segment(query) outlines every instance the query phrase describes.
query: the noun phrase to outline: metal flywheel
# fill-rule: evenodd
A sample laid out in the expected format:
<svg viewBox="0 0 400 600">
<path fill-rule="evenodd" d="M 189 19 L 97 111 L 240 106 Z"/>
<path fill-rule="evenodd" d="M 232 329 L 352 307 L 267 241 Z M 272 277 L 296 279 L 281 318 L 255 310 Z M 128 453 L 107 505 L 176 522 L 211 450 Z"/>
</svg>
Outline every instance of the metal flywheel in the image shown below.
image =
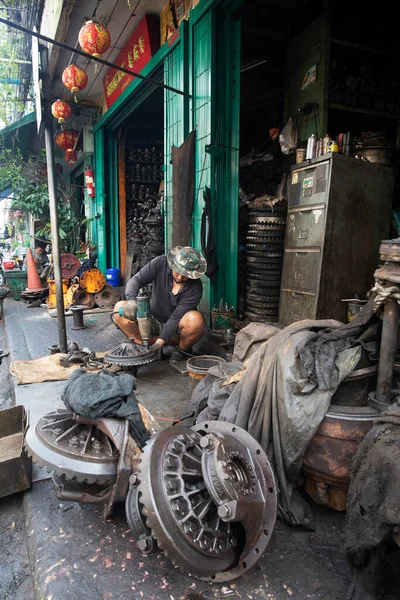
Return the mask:
<svg viewBox="0 0 400 600">
<path fill-rule="evenodd" d="M 259 560 L 269 541 L 276 520 L 277 495 L 273 473 L 267 457 L 260 446 L 247 432 L 236 426 L 221 422 L 207 422 L 194 427 L 172 426 L 162 431 L 147 443 L 142 454 L 139 473 L 127 496 L 126 509 L 128 521 L 142 551 L 149 552 L 155 541 L 173 563 L 189 574 L 204 580 L 218 582 L 228 581 L 241 575 L 249 569 Z"/>
</svg>

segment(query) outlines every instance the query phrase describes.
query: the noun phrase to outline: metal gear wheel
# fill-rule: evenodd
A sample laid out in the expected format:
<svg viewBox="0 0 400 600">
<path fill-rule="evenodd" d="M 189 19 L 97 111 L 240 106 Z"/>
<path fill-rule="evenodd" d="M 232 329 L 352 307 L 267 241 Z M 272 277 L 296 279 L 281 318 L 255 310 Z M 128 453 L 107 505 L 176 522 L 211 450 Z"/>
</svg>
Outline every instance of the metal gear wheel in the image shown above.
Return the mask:
<svg viewBox="0 0 400 600">
<path fill-rule="evenodd" d="M 146 347 L 140 344 L 136 344 L 132 339 L 127 341 L 123 342 L 108 352 L 104 357 L 104 363 L 107 364 L 117 365 L 123 367 L 138 367 L 155 361 L 157 357 L 157 353 L 151 351 Z"/>
<path fill-rule="evenodd" d="M 194 576 L 204 580 L 218 582 L 228 581 L 241 575 L 255 564 L 268 544 L 276 518 L 276 490 L 273 473 L 267 458 L 260 446 L 247 432 L 231 424 L 207 422 L 195 427 L 174 426 L 164 430 L 146 444 L 142 456 L 139 475 L 138 498 L 141 514 L 145 516 L 147 526 L 158 545 L 175 565 Z"/>
<path fill-rule="evenodd" d="M 119 454 L 108 437 L 94 426 L 78 423 L 74 420 L 72 412 L 63 411 L 48 414 L 41 418 L 34 428 L 30 427 L 27 432 L 25 439 L 25 446 L 29 455 L 36 461 L 45 466 L 48 471 L 73 483 L 80 483 L 97 484 L 103 486 L 110 485 L 116 480 Z"/>
</svg>

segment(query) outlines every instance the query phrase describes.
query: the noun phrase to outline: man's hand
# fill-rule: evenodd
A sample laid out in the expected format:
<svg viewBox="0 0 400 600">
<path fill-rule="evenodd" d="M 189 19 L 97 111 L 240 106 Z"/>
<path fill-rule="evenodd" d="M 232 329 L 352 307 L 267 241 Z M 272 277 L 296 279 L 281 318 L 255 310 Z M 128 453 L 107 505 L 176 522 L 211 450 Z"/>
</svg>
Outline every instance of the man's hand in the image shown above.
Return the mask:
<svg viewBox="0 0 400 600">
<path fill-rule="evenodd" d="M 164 341 L 160 339 L 150 346 L 149 351 L 156 354 L 156 360 L 160 360 L 161 359 L 162 351 L 161 351 L 163 344 L 164 346 Z"/>
<path fill-rule="evenodd" d="M 137 302 L 134 300 L 128 300 L 122 310 L 122 316 L 127 319 L 131 321 L 135 321 L 136 320 L 137 308 Z"/>
</svg>

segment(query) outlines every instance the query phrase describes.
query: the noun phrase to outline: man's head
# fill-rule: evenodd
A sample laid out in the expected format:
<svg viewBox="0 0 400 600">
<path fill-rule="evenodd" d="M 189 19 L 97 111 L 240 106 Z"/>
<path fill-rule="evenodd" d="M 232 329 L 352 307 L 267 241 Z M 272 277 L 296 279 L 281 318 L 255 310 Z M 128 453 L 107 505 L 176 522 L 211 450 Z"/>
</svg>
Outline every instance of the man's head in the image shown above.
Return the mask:
<svg viewBox="0 0 400 600">
<path fill-rule="evenodd" d="M 205 260 L 197 250 L 191 247 L 187 247 L 175 246 L 169 250 L 167 257 L 169 266 L 173 272 L 174 279 L 178 282 L 182 282 L 188 279 L 198 279 L 206 272 L 207 264 Z M 176 279 L 175 275 L 185 277 L 179 281 Z"/>
<path fill-rule="evenodd" d="M 39 245 L 36 249 L 36 253 L 39 255 L 42 255 L 44 252 L 44 248 L 40 246 Z"/>
<path fill-rule="evenodd" d="M 181 274 L 173 270 L 172 272 L 172 276 L 175 282 L 178 283 L 183 283 L 189 279 L 188 277 Z"/>
</svg>

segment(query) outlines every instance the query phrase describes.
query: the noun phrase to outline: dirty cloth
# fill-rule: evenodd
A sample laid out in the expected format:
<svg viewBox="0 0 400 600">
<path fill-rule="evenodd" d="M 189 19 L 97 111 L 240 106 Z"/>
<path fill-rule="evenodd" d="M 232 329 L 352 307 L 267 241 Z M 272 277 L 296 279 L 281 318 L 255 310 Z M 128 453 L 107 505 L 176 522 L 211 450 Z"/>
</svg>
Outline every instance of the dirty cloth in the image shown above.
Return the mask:
<svg viewBox="0 0 400 600">
<path fill-rule="evenodd" d="M 360 358 L 360 347 L 350 348 L 340 352 L 334 363 L 330 389 L 322 391 L 304 375 L 296 352 L 300 344 L 317 336 L 319 330 L 328 328 L 333 329 L 341 327 L 341 323 L 333 320 L 323 320 L 319 321 L 306 320 L 293 324 L 276 333 L 252 355 L 239 383 L 235 384 L 219 415 L 219 420 L 236 424 L 249 432 L 261 445 L 269 457 L 276 476 L 279 493 L 279 507 L 281 516 L 288 522 L 295 525 L 303 525 L 311 529 L 314 525 L 312 511 L 297 491 L 296 482 L 301 467 L 304 453 L 328 409 L 331 397 L 343 379 L 354 369 Z M 216 412 L 217 399 L 216 395 L 208 405 L 211 411 Z"/>
<path fill-rule="evenodd" d="M 36 383 L 40 383 L 48 381 L 60 381 L 67 380 L 72 372 L 77 369 L 81 369 L 82 365 L 77 363 L 65 368 L 59 364 L 60 358 L 68 355 L 61 353 L 50 355 L 37 359 L 31 360 L 12 360 L 10 366 L 10 374 L 15 377 L 18 385 L 23 385 Z M 106 354 L 106 352 L 96 352 L 96 357 L 100 358 Z M 110 368 L 114 372 L 121 369 L 115 365 Z"/>
<path fill-rule="evenodd" d="M 350 553 L 354 553 L 373 548 L 389 537 L 395 526 L 400 526 L 400 407 L 398 403 L 394 403 L 374 420 L 373 426 L 361 443 L 354 458 L 351 471 L 351 480 L 347 498 L 346 526 L 345 531 L 347 548 Z"/>
<path fill-rule="evenodd" d="M 193 210 L 194 186 L 194 166 L 195 136 L 196 132 L 192 131 L 183 143 L 178 147 L 172 146 L 172 170 L 173 202 L 172 213 L 173 217 L 172 238 L 172 246 L 187 246 L 189 243 L 192 229 L 191 222 Z"/>
<path fill-rule="evenodd" d="M 359 345 L 370 351 L 370 342 L 378 342 L 381 328 L 381 320 L 373 313 L 373 300 L 372 297 L 352 321 L 338 329 L 319 331 L 317 335 L 303 341 L 298 348 L 299 357 L 305 373 L 312 382 L 317 383 L 320 390 L 329 390 L 332 384 L 333 368 L 337 355 L 345 349 Z"/>
<path fill-rule="evenodd" d="M 99 374 L 75 370 L 70 376 L 63 391 L 61 398 L 68 410 L 93 419 L 104 417 L 128 419 L 130 432 L 139 446 L 143 447 L 150 436 L 144 425 L 136 397 L 133 392 L 136 387 L 136 381 L 133 376 L 125 373 L 114 374 L 104 368 Z"/>
</svg>

